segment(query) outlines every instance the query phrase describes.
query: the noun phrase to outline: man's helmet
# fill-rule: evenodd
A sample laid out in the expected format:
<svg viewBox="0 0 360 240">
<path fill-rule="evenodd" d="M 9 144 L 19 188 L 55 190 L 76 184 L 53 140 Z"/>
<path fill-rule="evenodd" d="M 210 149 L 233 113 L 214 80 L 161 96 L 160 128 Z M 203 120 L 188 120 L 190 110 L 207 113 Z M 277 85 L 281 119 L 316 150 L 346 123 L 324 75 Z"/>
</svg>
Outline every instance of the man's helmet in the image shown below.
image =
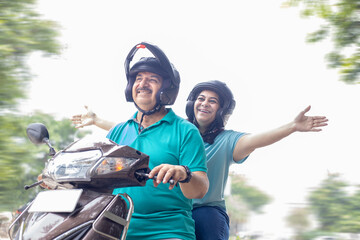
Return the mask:
<svg viewBox="0 0 360 240">
<path fill-rule="evenodd" d="M 125 63 L 125 68 L 127 80 L 127 85 L 125 91 L 126 100 L 129 102 L 134 102 L 132 95 L 132 88 L 135 81 L 136 75 L 140 72 L 151 72 L 155 73 L 159 75 L 163 78 L 163 82 L 161 87 L 156 97 L 157 103 L 154 109 L 146 112 L 138 108 L 141 111 L 145 114 L 148 115 L 160 110 L 161 106 L 174 104 L 175 101 L 178 94 L 180 82 L 180 77 L 179 73 L 176 69 L 170 62 L 167 57 L 162 50 L 158 47 L 149 43 L 142 42 L 132 48 L 127 57 Z M 130 64 L 135 54 L 140 48 L 144 49 L 148 49 L 155 57 L 143 57 L 130 68 Z"/>
<path fill-rule="evenodd" d="M 195 123 L 194 108 L 194 104 L 198 96 L 201 92 L 205 90 L 209 90 L 217 93 L 220 99 L 220 107 L 216 113 L 215 124 L 215 128 L 223 128 L 226 124 L 228 119 L 232 113 L 235 107 L 236 103 L 232 93 L 225 83 L 217 80 L 211 80 L 213 81 L 202 82 L 197 84 L 192 90 L 187 98 L 186 113 L 189 121 Z"/>
</svg>

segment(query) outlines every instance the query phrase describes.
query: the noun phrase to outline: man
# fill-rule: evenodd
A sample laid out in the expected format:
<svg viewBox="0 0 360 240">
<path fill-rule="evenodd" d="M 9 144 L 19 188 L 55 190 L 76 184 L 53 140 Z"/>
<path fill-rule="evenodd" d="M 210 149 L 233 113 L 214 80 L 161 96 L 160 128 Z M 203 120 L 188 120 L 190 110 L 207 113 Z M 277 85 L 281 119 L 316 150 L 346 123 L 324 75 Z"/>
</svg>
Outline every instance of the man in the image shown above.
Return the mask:
<svg viewBox="0 0 360 240">
<path fill-rule="evenodd" d="M 170 109 L 164 107 L 174 103 L 178 92 L 180 81 L 179 74 L 160 49 L 153 45 L 146 43 L 141 43 L 129 53 L 125 66 L 126 67 L 127 85 L 125 92 L 126 100 L 134 103 L 138 110 L 131 119 L 112 128 L 107 137 L 111 140 L 122 145 L 128 145 L 150 156 L 149 168 L 153 170 L 149 173 L 150 179 L 157 175 L 155 182 L 150 181 L 143 187 L 132 187 L 115 189 L 113 194 L 126 193 L 134 200 L 134 213 L 130 223 L 127 239 L 179 239 L 188 240 L 195 239 L 194 228 L 194 222 L 191 216 L 192 198 L 202 198 L 207 192 L 209 185 L 206 173 L 206 158 L 202 139 L 196 127 L 187 121 L 179 117 Z M 148 48 L 156 57 L 142 58 L 129 69 L 129 64 L 138 48 Z M 170 178 L 177 182 L 179 186 L 169 184 Z"/>
</svg>

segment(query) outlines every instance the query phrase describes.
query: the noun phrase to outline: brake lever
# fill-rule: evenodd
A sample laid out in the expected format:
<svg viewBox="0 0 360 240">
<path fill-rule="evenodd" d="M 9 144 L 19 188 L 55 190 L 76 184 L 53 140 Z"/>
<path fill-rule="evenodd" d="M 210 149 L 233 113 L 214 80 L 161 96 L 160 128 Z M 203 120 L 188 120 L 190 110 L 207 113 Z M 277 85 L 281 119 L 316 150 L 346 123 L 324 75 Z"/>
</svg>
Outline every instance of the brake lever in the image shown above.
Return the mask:
<svg viewBox="0 0 360 240">
<path fill-rule="evenodd" d="M 39 181 L 34 183 L 30 185 L 26 185 L 25 184 L 24 189 L 27 190 L 31 188 L 39 185 L 43 183 L 43 180 L 41 180 Z"/>
</svg>

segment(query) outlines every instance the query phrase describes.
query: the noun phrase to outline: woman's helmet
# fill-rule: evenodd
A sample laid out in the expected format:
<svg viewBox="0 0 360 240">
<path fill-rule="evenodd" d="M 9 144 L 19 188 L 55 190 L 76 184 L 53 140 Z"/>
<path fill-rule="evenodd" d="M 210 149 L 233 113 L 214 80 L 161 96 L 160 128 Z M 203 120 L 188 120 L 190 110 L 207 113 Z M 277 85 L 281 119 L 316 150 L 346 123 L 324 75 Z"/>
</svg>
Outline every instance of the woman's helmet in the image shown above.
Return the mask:
<svg viewBox="0 0 360 240">
<path fill-rule="evenodd" d="M 194 104 L 198 96 L 201 92 L 205 90 L 209 90 L 217 93 L 220 99 L 220 107 L 217 112 L 213 126 L 218 129 L 224 128 L 226 124 L 228 119 L 232 113 L 235 107 L 236 103 L 232 93 L 225 83 L 217 80 L 210 80 L 212 81 L 202 82 L 197 84 L 192 90 L 189 95 L 187 99 L 186 112 L 188 119 L 191 122 L 196 123 L 194 112 Z M 208 130 L 213 130 L 212 128 Z"/>
<path fill-rule="evenodd" d="M 125 63 L 125 68 L 127 80 L 127 85 L 125 91 L 126 100 L 129 102 L 134 102 L 132 95 L 132 88 L 135 81 L 136 75 L 140 72 L 151 72 L 155 73 L 159 75 L 163 78 L 163 83 L 156 97 L 157 103 L 153 110 L 147 111 L 142 110 L 135 104 L 139 110 L 145 114 L 145 115 L 149 115 L 160 110 L 162 106 L 167 105 L 172 105 L 175 101 L 178 94 L 180 82 L 180 77 L 179 73 L 176 69 L 170 62 L 167 57 L 162 50 L 158 47 L 149 43 L 145 42 L 141 42 L 132 48 L 127 57 Z M 143 57 L 130 68 L 130 64 L 135 54 L 140 48 L 144 49 L 148 49 L 155 57 Z"/>
</svg>

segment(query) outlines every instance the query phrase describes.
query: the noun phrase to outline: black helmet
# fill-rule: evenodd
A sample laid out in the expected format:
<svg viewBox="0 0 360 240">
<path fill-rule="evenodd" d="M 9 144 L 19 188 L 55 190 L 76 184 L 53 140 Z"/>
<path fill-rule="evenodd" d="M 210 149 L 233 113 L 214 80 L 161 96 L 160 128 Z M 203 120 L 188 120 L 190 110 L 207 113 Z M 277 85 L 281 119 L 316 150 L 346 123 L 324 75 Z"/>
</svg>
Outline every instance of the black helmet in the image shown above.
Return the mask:
<svg viewBox="0 0 360 240">
<path fill-rule="evenodd" d="M 220 107 L 216 114 L 216 117 L 214 123 L 216 128 L 221 129 L 226 125 L 228 119 L 232 113 L 235 107 L 236 103 L 232 93 L 225 83 L 217 80 L 210 80 L 212 81 L 202 82 L 197 84 L 192 90 L 187 98 L 186 113 L 189 121 L 195 123 L 194 108 L 194 104 L 198 96 L 201 92 L 205 90 L 209 90 L 217 93 L 220 99 Z"/>
<path fill-rule="evenodd" d="M 154 45 L 145 42 L 141 42 L 141 43 L 134 46 L 129 53 L 126 59 L 125 64 L 125 68 L 127 80 L 127 85 L 125 91 L 126 100 L 129 102 L 134 102 L 132 95 L 132 89 L 136 76 L 140 72 L 151 72 L 155 73 L 159 75 L 163 78 L 163 83 L 157 95 L 157 104 L 153 110 L 146 112 L 138 108 L 141 111 L 145 114 L 148 115 L 160 110 L 161 106 L 174 104 L 179 91 L 180 79 L 179 73 L 173 65 L 169 61 L 167 57 L 161 49 Z M 144 57 L 142 58 L 130 68 L 130 63 L 139 48 L 147 49 L 156 57 Z"/>
</svg>

